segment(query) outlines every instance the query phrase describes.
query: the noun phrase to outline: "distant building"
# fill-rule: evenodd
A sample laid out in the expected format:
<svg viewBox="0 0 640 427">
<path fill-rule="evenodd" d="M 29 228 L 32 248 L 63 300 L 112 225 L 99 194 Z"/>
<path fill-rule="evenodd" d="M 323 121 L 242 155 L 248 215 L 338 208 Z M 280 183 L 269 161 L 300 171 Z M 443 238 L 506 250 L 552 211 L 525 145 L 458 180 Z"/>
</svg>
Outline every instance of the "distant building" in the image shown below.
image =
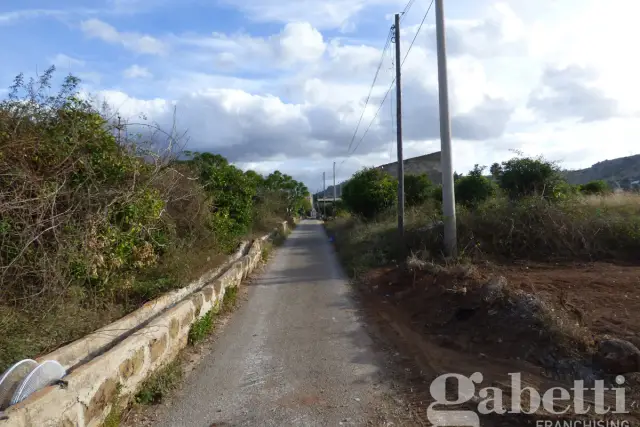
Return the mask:
<svg viewBox="0 0 640 427">
<path fill-rule="evenodd" d="M 419 175 L 425 173 L 434 184 L 441 184 L 441 159 L 440 152 L 436 152 L 431 154 L 410 158 L 404 160 L 404 171 L 405 175 Z M 397 162 L 391 163 L 379 166 L 379 168 L 397 178 Z"/>
</svg>

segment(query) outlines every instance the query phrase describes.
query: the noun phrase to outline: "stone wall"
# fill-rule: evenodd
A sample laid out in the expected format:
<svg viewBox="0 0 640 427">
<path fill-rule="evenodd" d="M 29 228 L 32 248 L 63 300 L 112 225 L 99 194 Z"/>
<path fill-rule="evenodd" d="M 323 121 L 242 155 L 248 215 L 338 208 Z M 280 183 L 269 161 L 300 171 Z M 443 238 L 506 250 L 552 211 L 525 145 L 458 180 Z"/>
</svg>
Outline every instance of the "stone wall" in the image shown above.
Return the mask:
<svg viewBox="0 0 640 427">
<path fill-rule="evenodd" d="M 208 272 L 200 278 L 187 286 L 170 292 L 156 299 L 145 304 L 139 309 L 112 323 L 105 326 L 86 336 L 37 359 L 38 363 L 44 360 L 56 360 L 68 370 L 91 359 L 121 341 L 159 313 L 171 307 L 218 276 L 234 262 L 241 258 L 246 251 L 249 242 L 243 242 L 235 253 L 229 257 L 227 261 L 220 266 Z"/>
<path fill-rule="evenodd" d="M 33 394 L 26 400 L 5 410 L 6 419 L 0 421 L 0 427 L 96 427 L 101 425 L 109 412 L 117 394 L 126 399 L 134 394 L 144 380 L 160 367 L 173 360 L 187 344 L 188 333 L 192 323 L 203 316 L 223 299 L 226 289 L 237 286 L 260 262 L 262 251 L 268 236 L 254 240 L 246 254 L 234 261 L 222 275 L 197 291 L 191 293 L 184 299 L 145 323 L 108 350 L 73 369 L 64 379 L 67 384 L 50 386 Z M 279 227 L 281 231 L 288 231 L 286 222 Z"/>
</svg>

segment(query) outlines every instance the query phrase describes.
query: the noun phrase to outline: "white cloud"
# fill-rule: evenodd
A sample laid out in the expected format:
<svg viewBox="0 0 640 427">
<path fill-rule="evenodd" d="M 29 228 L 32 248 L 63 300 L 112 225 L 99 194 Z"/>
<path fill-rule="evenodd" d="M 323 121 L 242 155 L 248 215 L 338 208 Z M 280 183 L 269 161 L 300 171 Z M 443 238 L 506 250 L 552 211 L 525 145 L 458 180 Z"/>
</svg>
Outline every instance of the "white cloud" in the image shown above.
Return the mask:
<svg viewBox="0 0 640 427">
<path fill-rule="evenodd" d="M 57 16 L 61 16 L 65 14 L 65 12 L 61 10 L 49 9 L 27 9 L 23 10 L 13 11 L 8 12 L 0 13 L 0 25 L 6 25 L 10 24 L 26 19 L 31 19 L 41 17 Z"/>
<path fill-rule="evenodd" d="M 360 0 L 302 0 L 293 3 L 280 0 L 236 0 L 233 4 L 259 22 L 282 22 L 282 28 L 270 35 L 257 36 L 243 31 L 205 36 L 194 33 L 153 37 L 119 30 L 101 21 L 89 20 L 82 25 L 87 35 L 143 53 L 172 52 L 171 62 L 163 62 L 162 78 L 144 84 L 158 89 L 146 96 L 136 81 L 136 98 L 123 91 L 102 92 L 114 107 L 132 118 L 143 112 L 165 129 L 172 127 L 174 105 L 178 130 L 189 131 L 191 149 L 217 151 L 240 165 L 266 172 L 278 168 L 303 180 L 312 188 L 320 183 L 321 171 L 329 171 L 334 160 L 342 163 L 381 56 L 382 39 L 368 40 L 359 17 L 366 4 Z M 476 163 L 487 165 L 513 156 L 510 148 L 564 162 L 566 167 L 584 167 L 603 158 L 627 154 L 640 135 L 640 120 L 632 114 L 640 110 L 636 94 L 640 89 L 640 62 L 630 61 L 625 53 L 632 51 L 622 35 L 634 20 L 621 17 L 637 7 L 614 11 L 602 28 L 617 35 L 617 46 L 607 32 L 608 52 L 591 29 L 599 20 L 597 0 L 556 2 L 543 0 L 534 7 L 518 0 L 462 0 L 447 7 L 451 124 L 454 141 L 454 167 L 464 173 Z M 431 14 L 403 67 L 403 118 L 406 158 L 439 150 L 438 98 L 434 27 Z M 390 162 L 396 155 L 393 92 L 373 119 L 394 74 L 390 56 L 385 56 L 379 77 L 355 142 L 372 123 L 356 154 L 343 161 L 339 179 L 347 178 L 356 168 Z M 415 18 L 422 16 L 414 8 L 403 27 L 402 44 L 403 57 L 416 30 Z M 393 11 L 405 4 L 392 0 L 376 0 L 369 3 Z M 148 71 L 137 64 L 124 71 L 126 77 L 144 77 Z M 346 25 L 362 31 L 352 37 L 334 35 Z M 389 21 L 374 23 L 386 27 Z M 144 37 L 154 40 L 148 46 Z"/>
<path fill-rule="evenodd" d="M 94 38 L 98 38 L 106 42 L 114 44 L 120 44 L 129 50 L 139 53 L 155 55 L 161 55 L 167 53 L 167 47 L 165 43 L 151 36 L 132 32 L 120 32 L 114 27 L 104 22 L 97 19 L 91 19 L 81 22 L 81 30 L 88 36 Z"/>
<path fill-rule="evenodd" d="M 214 33 L 207 37 L 188 35 L 172 38 L 174 44 L 189 46 L 198 50 L 192 56 L 200 62 L 206 63 L 213 62 L 226 69 L 242 69 L 253 70 L 290 68 L 296 66 L 314 62 L 323 57 L 326 47 L 322 34 L 307 22 L 292 22 L 286 24 L 281 32 L 267 37 L 255 37 L 245 33 L 226 34 Z"/>
<path fill-rule="evenodd" d="M 49 61 L 58 68 L 69 69 L 76 67 L 84 67 L 86 63 L 85 61 L 80 59 L 74 58 L 64 54 L 59 53 Z"/>
<path fill-rule="evenodd" d="M 398 6 L 405 3 L 404 0 L 298 0 L 293 2 L 278 0 L 222 0 L 226 3 L 230 4 L 248 14 L 253 20 L 263 22 L 308 22 L 315 27 L 323 29 L 336 28 L 341 29 L 348 28 L 351 19 L 365 8 L 385 4 Z"/>
<path fill-rule="evenodd" d="M 139 78 L 150 78 L 154 76 L 152 74 L 147 68 L 134 64 L 123 71 L 124 77 L 132 79 Z"/>
<path fill-rule="evenodd" d="M 287 24 L 278 39 L 282 56 L 285 61 L 294 62 L 309 62 L 317 60 L 322 56 L 326 48 L 322 34 L 306 22 L 295 22 Z"/>
</svg>

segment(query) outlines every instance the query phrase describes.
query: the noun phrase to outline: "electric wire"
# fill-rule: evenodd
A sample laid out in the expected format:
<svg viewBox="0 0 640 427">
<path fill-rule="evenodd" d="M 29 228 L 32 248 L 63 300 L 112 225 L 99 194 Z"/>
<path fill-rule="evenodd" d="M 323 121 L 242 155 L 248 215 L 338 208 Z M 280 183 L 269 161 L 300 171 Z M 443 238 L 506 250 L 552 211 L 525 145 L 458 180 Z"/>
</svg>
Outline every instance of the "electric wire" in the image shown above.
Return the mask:
<svg viewBox="0 0 640 427">
<path fill-rule="evenodd" d="M 382 100 L 379 107 L 364 133 L 354 148 L 341 163 L 342 164 L 356 151 L 365 137 L 378 116 L 382 108 L 385 101 L 392 89 L 396 79 L 394 77 Z M 405 55 L 401 63 L 401 68 L 406 60 L 417 38 L 426 19 L 434 3 L 434 0 L 432 0 L 431 3 L 424 16 Z"/>
<path fill-rule="evenodd" d="M 362 113 L 358 121 L 357 125 L 350 142 L 347 150 L 347 154 L 350 151 L 356 136 L 365 113 L 372 93 L 384 60 L 385 53 L 390 44 L 391 40 L 391 31 L 389 31 L 384 48 L 383 49 L 380 61 L 377 68 L 371 85 L 363 108 Z"/>
</svg>

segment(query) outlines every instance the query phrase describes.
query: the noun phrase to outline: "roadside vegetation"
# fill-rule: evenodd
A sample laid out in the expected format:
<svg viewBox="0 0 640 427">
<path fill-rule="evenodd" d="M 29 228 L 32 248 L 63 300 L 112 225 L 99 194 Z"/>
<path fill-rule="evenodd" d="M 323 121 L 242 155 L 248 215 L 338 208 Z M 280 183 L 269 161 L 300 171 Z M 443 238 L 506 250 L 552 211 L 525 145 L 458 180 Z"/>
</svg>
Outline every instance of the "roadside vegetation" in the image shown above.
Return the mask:
<svg viewBox="0 0 640 427">
<path fill-rule="evenodd" d="M 483 175 L 485 168 L 477 166 L 467 174 L 456 176 L 455 191 L 457 204 L 458 246 L 461 257 L 474 260 L 487 259 L 498 260 L 529 259 L 541 261 L 580 260 L 586 261 L 611 260 L 640 261 L 640 195 L 636 193 L 615 193 L 601 180 L 582 185 L 571 185 L 564 181 L 557 165 L 541 158 L 517 157 L 490 167 L 491 176 Z M 357 234 L 370 235 L 372 239 L 383 239 L 385 243 L 377 242 L 366 251 L 358 251 L 362 257 L 371 257 L 370 252 L 375 252 L 378 266 L 405 256 L 411 251 L 423 253 L 428 259 L 444 259 L 441 222 L 442 188 L 432 184 L 426 176 L 406 176 L 405 195 L 407 210 L 405 239 L 402 245 L 397 245 L 395 202 L 397 181 L 380 170 L 371 168 L 357 173 L 343 188 L 343 204 L 351 212 L 347 219 L 343 214 L 339 224 Z M 403 254 L 393 251 L 402 248 Z"/>
<path fill-rule="evenodd" d="M 396 179 L 378 170 L 369 169 L 358 172 L 344 185 L 342 202 L 348 213 L 333 218 L 325 224 L 346 271 L 366 294 L 390 304 L 378 304 L 376 310 L 396 307 L 407 316 L 406 327 L 420 332 L 433 351 L 446 347 L 467 355 L 525 360 L 543 368 L 548 375 L 591 380 L 615 373 L 640 372 L 640 364 L 626 363 L 640 355 L 636 331 L 639 326 L 640 294 L 637 279 L 640 273 L 640 194 L 632 192 L 614 192 L 604 181 L 594 181 L 584 185 L 570 185 L 564 179 L 559 166 L 542 158 L 518 156 L 487 169 L 477 165 L 468 173 L 454 176 L 457 207 L 458 256 L 445 257 L 442 221 L 442 188 L 429 182 L 427 176 L 406 178 L 405 236 L 401 239 L 397 230 Z M 635 395 L 640 395 L 640 382 L 630 384 Z"/>
<path fill-rule="evenodd" d="M 54 71 L 52 67 L 39 78 L 26 81 L 21 74 L 16 78 L 7 98 L 0 102 L 0 372 L 17 359 L 36 357 L 78 338 L 122 316 L 163 293 L 182 286 L 196 278 L 236 249 L 240 241 L 271 230 L 277 223 L 294 214 L 309 209 L 305 185 L 278 171 L 265 177 L 253 171 L 243 172 L 220 155 L 182 151 L 180 135 L 166 133 L 151 124 L 126 124 L 106 107 L 98 108 L 78 91 L 79 79 L 68 76 L 57 93 L 50 95 Z"/>
</svg>

